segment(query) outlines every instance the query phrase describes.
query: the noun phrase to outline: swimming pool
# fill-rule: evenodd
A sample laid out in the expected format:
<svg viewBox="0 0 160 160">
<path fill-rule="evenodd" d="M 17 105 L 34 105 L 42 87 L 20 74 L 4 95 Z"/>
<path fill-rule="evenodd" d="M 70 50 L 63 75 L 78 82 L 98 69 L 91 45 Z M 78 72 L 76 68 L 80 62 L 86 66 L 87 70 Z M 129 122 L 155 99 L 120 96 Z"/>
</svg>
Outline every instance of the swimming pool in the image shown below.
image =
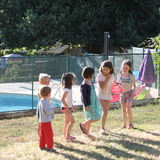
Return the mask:
<svg viewBox="0 0 160 160">
<path fill-rule="evenodd" d="M 32 95 L 16 94 L 0 94 L 0 112 L 13 111 L 23 110 L 27 110 L 32 109 Z M 33 96 L 33 109 L 36 109 L 37 107 L 37 105 L 38 101 L 37 96 Z M 61 103 L 59 100 L 54 100 L 52 103 L 53 107 L 60 107 Z"/>
</svg>

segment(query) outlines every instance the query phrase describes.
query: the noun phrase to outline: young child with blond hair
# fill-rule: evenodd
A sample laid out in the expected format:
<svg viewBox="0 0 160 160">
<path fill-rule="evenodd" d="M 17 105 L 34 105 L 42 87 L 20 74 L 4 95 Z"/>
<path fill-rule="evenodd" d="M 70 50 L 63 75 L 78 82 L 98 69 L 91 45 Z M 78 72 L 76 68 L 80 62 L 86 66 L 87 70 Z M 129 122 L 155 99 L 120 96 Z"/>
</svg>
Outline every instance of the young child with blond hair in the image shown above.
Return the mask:
<svg viewBox="0 0 160 160">
<path fill-rule="evenodd" d="M 42 97 L 39 101 L 37 107 L 37 113 L 39 117 L 39 129 L 40 137 L 39 146 L 41 150 L 46 150 L 51 152 L 56 151 L 53 147 L 54 147 L 54 143 L 53 139 L 54 135 L 52 128 L 51 120 L 54 119 L 54 108 L 50 106 L 49 101 L 51 94 L 51 88 L 48 86 L 44 85 L 40 87 L 39 92 L 41 97 Z"/>
<path fill-rule="evenodd" d="M 39 88 L 38 89 L 38 94 L 37 92 L 38 98 L 38 102 L 42 97 L 40 93 L 40 89 L 42 86 L 43 85 L 47 85 L 48 87 L 50 80 L 50 78 L 51 76 L 45 73 L 40 73 L 39 76 L 39 83 L 41 84 Z M 38 124 L 38 137 L 40 137 L 40 130 L 39 132 L 40 129 Z M 48 102 L 49 101 L 50 106 L 52 106 L 52 105 L 49 98 Z M 39 113 L 37 113 L 37 116 L 39 120 Z"/>
<path fill-rule="evenodd" d="M 42 85 L 49 85 L 51 76 L 45 73 L 40 73 L 39 76 L 39 83 Z M 38 91 L 38 100 L 42 99 L 41 98 L 40 94 L 39 93 L 39 88 Z M 40 85 L 40 87 L 41 87 L 41 86 Z"/>
</svg>

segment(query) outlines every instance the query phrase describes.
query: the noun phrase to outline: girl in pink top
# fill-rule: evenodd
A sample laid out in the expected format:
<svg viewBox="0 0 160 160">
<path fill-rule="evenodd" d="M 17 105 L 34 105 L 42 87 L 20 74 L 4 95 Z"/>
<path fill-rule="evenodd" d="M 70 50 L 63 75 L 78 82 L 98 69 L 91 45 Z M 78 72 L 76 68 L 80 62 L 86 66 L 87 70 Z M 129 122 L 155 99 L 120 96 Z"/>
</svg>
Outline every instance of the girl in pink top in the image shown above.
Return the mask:
<svg viewBox="0 0 160 160">
<path fill-rule="evenodd" d="M 113 73 L 114 73 L 114 69 L 111 61 L 107 60 L 103 61 L 105 62 L 102 62 L 100 67 L 99 70 L 100 73 L 98 74 L 96 78 L 97 82 L 97 94 L 99 102 L 103 112 L 102 113 L 102 120 L 100 133 L 102 134 L 106 134 L 105 124 L 106 122 L 107 117 L 109 108 L 110 108 L 110 100 L 112 99 L 111 90 L 112 83 L 115 79 Z"/>
</svg>

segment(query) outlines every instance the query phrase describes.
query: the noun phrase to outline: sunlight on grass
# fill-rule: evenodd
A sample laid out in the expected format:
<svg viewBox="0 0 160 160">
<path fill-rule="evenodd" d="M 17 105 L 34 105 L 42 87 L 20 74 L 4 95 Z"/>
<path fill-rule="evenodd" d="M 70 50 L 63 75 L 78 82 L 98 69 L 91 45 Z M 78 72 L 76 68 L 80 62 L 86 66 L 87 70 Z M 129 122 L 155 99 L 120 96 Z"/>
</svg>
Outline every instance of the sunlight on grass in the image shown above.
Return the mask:
<svg viewBox="0 0 160 160">
<path fill-rule="evenodd" d="M 100 129 L 100 121 L 96 122 L 91 125 L 91 133 L 97 138 L 93 140 L 88 138 L 83 135 L 79 127 L 79 123 L 84 121 L 83 111 L 73 113 L 76 121 L 72 131 L 72 135 L 76 136 L 77 140 L 70 142 L 66 142 L 63 137 L 63 114 L 55 114 L 55 118 L 52 122 L 52 124 L 55 136 L 54 140 L 57 151 L 56 153 L 50 153 L 45 151 L 41 151 L 38 146 L 37 125 L 38 121 L 36 116 L 28 117 L 6 120 L 0 120 L 0 152 L 1 150 L 0 159 L 3 160 L 18 160 L 16 159 L 25 160 L 32 159 L 37 160 L 42 159 L 49 160 L 47 159 L 66 160 L 104 160 L 108 159 L 123 160 L 151 159 L 158 160 L 160 159 L 160 122 L 159 118 L 160 112 L 160 105 L 150 105 L 145 107 L 135 107 L 131 110 L 133 111 L 134 129 L 129 129 L 119 130 L 122 125 L 121 110 L 122 109 L 110 110 L 107 122 L 107 128 L 109 131 L 105 136 L 100 135 L 99 131 Z"/>
</svg>

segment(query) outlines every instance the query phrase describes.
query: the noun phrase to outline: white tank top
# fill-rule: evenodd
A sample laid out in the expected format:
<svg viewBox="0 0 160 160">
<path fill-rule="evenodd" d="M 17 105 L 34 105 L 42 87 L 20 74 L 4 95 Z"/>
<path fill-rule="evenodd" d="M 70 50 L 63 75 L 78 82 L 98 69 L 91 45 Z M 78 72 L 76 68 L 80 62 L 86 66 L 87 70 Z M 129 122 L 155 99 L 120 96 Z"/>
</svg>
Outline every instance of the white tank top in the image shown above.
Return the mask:
<svg viewBox="0 0 160 160">
<path fill-rule="evenodd" d="M 68 92 L 67 96 L 66 96 L 65 100 L 69 108 L 72 108 L 72 90 L 67 88 L 66 88 L 62 90 L 63 94 L 64 92 Z M 64 107 L 63 104 L 62 102 L 62 107 Z"/>
</svg>

